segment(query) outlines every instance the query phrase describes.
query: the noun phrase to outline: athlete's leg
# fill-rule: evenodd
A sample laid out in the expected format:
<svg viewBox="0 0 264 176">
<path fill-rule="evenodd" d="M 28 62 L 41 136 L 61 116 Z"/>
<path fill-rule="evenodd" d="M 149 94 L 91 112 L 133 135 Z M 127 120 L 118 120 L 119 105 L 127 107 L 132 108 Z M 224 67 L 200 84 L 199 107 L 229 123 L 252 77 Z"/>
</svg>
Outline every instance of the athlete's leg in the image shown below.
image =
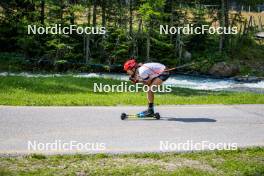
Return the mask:
<svg viewBox="0 0 264 176">
<path fill-rule="evenodd" d="M 154 78 L 154 79 L 150 85 L 149 84 L 149 89 L 147 93 L 148 102 L 149 104 L 152 103 L 153 105 L 154 101 L 154 92 L 151 90 L 154 90 L 156 86 L 158 86 L 162 84 L 164 82 L 159 78 Z"/>
<path fill-rule="evenodd" d="M 157 86 L 161 85 L 163 81 L 159 78 L 154 78 L 150 85 L 149 84 L 149 88 L 147 94 L 148 104 L 148 108 L 147 110 L 142 112 L 142 116 L 147 117 L 152 117 L 154 114 L 154 92 L 152 90 L 156 91 L 155 90 L 156 87 L 157 89 Z"/>
<path fill-rule="evenodd" d="M 154 99 L 154 92 L 150 90 L 154 90 L 154 88 L 160 85 L 169 78 L 170 74 L 169 72 L 165 72 L 163 73 L 157 77 L 153 79 L 149 86 L 151 87 L 155 87 L 153 88 L 152 88 L 148 91 L 147 95 L 148 99 L 148 103 L 151 103 L 153 107 Z"/>
<path fill-rule="evenodd" d="M 151 83 L 148 84 L 149 88 L 148 92 L 147 93 L 148 104 L 148 108 L 147 110 L 140 113 L 140 116 L 145 117 L 149 117 L 147 116 L 152 117 L 154 114 L 154 92 L 151 90 L 156 90 L 154 89 L 158 87 L 157 86 L 161 85 L 162 83 L 168 79 L 169 75 L 169 73 L 165 74 L 162 74 L 152 80 Z"/>
</svg>

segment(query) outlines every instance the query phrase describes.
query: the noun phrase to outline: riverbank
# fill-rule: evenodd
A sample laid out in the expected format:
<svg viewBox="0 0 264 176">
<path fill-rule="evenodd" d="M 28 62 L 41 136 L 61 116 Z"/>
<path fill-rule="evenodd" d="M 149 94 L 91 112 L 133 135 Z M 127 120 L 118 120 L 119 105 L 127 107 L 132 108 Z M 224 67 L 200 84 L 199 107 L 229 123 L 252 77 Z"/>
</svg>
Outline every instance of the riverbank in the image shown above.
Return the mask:
<svg viewBox="0 0 264 176">
<path fill-rule="evenodd" d="M 56 77 L 34 77 L 12 76 L 0 76 L 0 105 L 14 105 L 37 106 L 83 106 L 104 106 L 127 105 L 146 105 L 146 93 L 142 92 L 135 93 L 125 92 L 121 93 L 113 92 L 94 92 L 94 83 L 99 83 L 111 85 L 119 85 L 122 81 L 113 79 L 101 78 L 90 78 L 66 76 Z M 173 87 L 171 93 L 160 93 L 156 95 L 155 103 L 158 105 L 183 104 L 264 104 L 264 94 L 239 92 L 216 91 L 202 90 L 197 90 Z"/>
<path fill-rule="evenodd" d="M 0 157 L 0 175 L 80 175 L 78 176 L 85 175 L 195 175 L 199 176 L 206 175 L 263 175 L 264 171 L 263 163 L 264 149 L 255 147 L 257 148 L 240 149 L 235 151 L 215 151 L 186 153 L 165 153 L 161 154 L 155 153 L 130 154 L 114 155 L 103 154 L 89 155 L 57 155 L 53 156 L 37 155 L 38 154 L 24 156 L 10 157 Z"/>
</svg>

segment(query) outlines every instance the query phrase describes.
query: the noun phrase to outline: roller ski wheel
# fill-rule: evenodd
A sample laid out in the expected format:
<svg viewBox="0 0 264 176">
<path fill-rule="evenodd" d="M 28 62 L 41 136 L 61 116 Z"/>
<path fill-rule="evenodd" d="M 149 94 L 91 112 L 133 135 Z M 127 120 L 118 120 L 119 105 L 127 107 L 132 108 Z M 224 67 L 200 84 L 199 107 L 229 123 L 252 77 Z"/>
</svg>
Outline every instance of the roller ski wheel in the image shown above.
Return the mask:
<svg viewBox="0 0 264 176">
<path fill-rule="evenodd" d="M 155 113 L 154 116 L 158 121 L 160 118 L 161 118 L 159 113 Z"/>
<path fill-rule="evenodd" d="M 123 113 L 121 115 L 121 120 L 123 120 L 127 119 L 128 115 L 127 117 L 127 114 Z"/>
</svg>

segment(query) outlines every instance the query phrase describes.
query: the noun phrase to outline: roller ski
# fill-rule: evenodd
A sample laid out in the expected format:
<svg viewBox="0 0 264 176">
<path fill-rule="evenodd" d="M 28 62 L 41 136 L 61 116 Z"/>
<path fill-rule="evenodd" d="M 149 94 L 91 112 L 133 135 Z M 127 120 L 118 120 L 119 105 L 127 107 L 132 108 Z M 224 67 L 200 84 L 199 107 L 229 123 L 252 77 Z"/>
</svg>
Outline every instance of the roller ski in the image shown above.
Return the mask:
<svg viewBox="0 0 264 176">
<path fill-rule="evenodd" d="M 158 113 L 153 113 L 155 112 L 151 109 L 148 109 L 148 110 L 141 112 L 137 114 L 132 115 L 124 113 L 121 114 L 121 120 L 130 119 L 143 119 L 150 118 L 154 118 L 158 120 L 160 119 L 160 114 Z"/>
</svg>

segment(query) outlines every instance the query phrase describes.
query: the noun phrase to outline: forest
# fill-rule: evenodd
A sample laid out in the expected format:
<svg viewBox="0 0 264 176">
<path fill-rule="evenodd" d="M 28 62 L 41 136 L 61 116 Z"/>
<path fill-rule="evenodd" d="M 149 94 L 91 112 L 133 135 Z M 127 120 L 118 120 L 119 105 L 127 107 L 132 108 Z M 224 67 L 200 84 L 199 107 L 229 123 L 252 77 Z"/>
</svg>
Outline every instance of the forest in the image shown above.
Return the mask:
<svg viewBox="0 0 264 176">
<path fill-rule="evenodd" d="M 264 76 L 264 39 L 256 37 L 256 33 L 264 31 L 264 16 L 259 5 L 264 3 L 264 0 L 239 0 L 233 1 L 225 0 L 135 0 L 16 0 L 0 0 L 0 71 L 19 72 L 23 71 L 38 72 L 122 72 L 122 65 L 129 57 L 134 57 L 141 62 L 160 62 L 172 67 L 188 63 L 196 63 L 187 68 L 183 68 L 182 72 L 197 74 L 211 74 L 218 73 L 217 68 L 228 68 L 219 76 L 250 75 Z M 195 27 L 205 25 L 217 27 L 237 27 L 238 34 L 171 34 L 165 35 L 160 33 L 160 25 L 177 27 L 184 26 L 189 24 Z M 49 33 L 37 34 L 28 33 L 28 25 L 49 28 L 56 26 L 66 27 L 73 25 L 95 29 L 103 29 L 103 35 L 95 31 L 81 34 L 76 31 L 70 34 L 53 34 Z M 251 12 L 244 11 L 247 7 Z"/>
</svg>

